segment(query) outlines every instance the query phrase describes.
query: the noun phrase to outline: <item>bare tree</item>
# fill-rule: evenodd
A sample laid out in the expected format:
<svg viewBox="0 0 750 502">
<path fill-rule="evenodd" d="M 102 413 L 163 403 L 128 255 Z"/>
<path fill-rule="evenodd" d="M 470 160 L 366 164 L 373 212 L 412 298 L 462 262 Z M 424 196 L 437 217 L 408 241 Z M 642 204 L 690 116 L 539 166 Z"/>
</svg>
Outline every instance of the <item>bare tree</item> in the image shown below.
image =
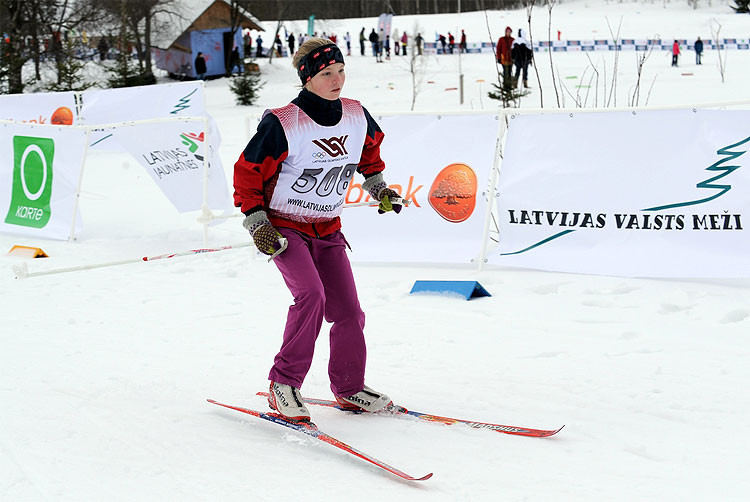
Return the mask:
<svg viewBox="0 0 750 502">
<path fill-rule="evenodd" d="M 549 54 L 550 67 L 552 76 L 552 81 L 556 96 L 558 108 L 562 107 L 561 106 L 560 97 L 558 90 L 558 86 L 557 81 L 555 77 L 555 71 L 553 63 L 553 58 L 552 56 L 553 52 L 551 28 L 552 20 L 552 10 L 555 5 L 557 0 L 547 0 L 548 18 L 548 39 L 550 43 L 548 54 Z M 531 22 L 531 15 L 529 11 L 529 29 Z"/>
<path fill-rule="evenodd" d="M 608 18 L 606 19 L 609 31 L 614 43 L 615 48 L 614 67 L 613 66 L 612 84 L 609 97 L 607 100 L 607 107 L 613 99 L 614 98 L 613 106 L 616 106 L 616 101 L 617 97 L 616 92 L 618 76 L 618 66 L 620 50 L 620 32 L 622 24 L 622 16 L 618 25 L 617 32 L 614 34 Z"/>
<path fill-rule="evenodd" d="M 632 95 L 629 101 L 629 106 L 638 106 L 640 101 L 641 79 L 644 65 L 651 55 L 653 51 L 654 45 L 648 45 L 646 50 L 640 55 L 636 54 L 637 76 Z"/>
<path fill-rule="evenodd" d="M 277 23 L 274 35 L 271 42 L 269 54 L 269 64 L 272 63 L 274 51 L 274 47 L 276 46 L 276 40 L 279 35 L 283 23 L 286 19 L 287 15 L 290 11 L 290 4 L 282 0 L 277 0 Z"/>
<path fill-rule="evenodd" d="M 526 4 L 527 20 L 529 35 L 529 42 L 533 53 L 533 39 L 531 25 L 532 27 L 532 16 L 533 8 L 535 4 L 535 0 L 525 0 Z M 543 94 L 540 76 L 538 68 L 536 62 L 536 57 L 532 57 L 532 62 L 535 72 L 537 79 L 538 86 L 540 97 L 540 107 L 543 108 L 544 107 L 543 100 Z M 559 105 L 559 95 L 558 97 L 558 107 Z M 555 88 L 556 94 L 558 90 Z M 549 49 L 551 52 L 551 45 Z"/>
<path fill-rule="evenodd" d="M 120 33 L 120 51 L 128 51 L 128 47 L 132 44 L 135 49 L 138 59 L 138 65 L 141 73 L 151 79 L 153 72 L 151 54 L 153 31 L 161 27 L 156 20 L 161 14 L 166 18 L 182 18 L 176 10 L 179 0 L 96 0 L 97 4 L 110 14 L 110 24 L 121 26 Z"/>
<path fill-rule="evenodd" d="M 246 12 L 250 12 L 251 1 L 247 0 L 230 0 L 230 28 L 232 40 L 234 40 L 236 32 L 239 30 L 245 17 Z M 225 71 L 226 75 L 231 74 L 232 68 L 231 56 L 225 60 Z"/>
<path fill-rule="evenodd" d="M 711 31 L 713 40 L 716 47 L 718 58 L 718 66 L 721 77 L 722 83 L 726 82 L 725 81 L 725 71 L 726 65 L 727 51 L 725 47 L 724 52 L 723 57 L 722 55 L 720 33 L 722 26 L 717 19 L 713 18 L 711 20 Z"/>
<path fill-rule="evenodd" d="M 426 61 L 427 56 L 421 55 L 414 36 L 408 38 L 411 42 L 411 50 L 407 60 L 409 65 L 408 70 L 411 76 L 412 86 L 412 97 L 410 110 L 413 111 L 415 107 L 417 97 L 421 90 L 421 86 L 425 77 L 425 70 L 427 66 Z M 421 33 L 421 28 L 416 22 L 412 28 L 412 34 Z"/>
</svg>

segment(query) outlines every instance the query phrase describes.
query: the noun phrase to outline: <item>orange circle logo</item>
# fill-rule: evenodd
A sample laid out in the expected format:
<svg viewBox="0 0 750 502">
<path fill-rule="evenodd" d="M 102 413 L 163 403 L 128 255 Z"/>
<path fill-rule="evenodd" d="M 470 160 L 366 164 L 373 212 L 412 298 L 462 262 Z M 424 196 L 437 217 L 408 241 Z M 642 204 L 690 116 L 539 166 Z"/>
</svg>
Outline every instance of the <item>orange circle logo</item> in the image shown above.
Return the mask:
<svg viewBox="0 0 750 502">
<path fill-rule="evenodd" d="M 477 183 L 477 176 L 467 164 L 455 163 L 444 168 L 437 176 L 430 189 L 428 202 L 438 214 L 446 220 L 453 223 L 459 223 L 468 219 L 474 211 L 476 205 Z"/>
<path fill-rule="evenodd" d="M 73 125 L 73 113 L 69 108 L 65 107 L 60 107 L 54 111 L 49 122 L 54 125 Z"/>
</svg>

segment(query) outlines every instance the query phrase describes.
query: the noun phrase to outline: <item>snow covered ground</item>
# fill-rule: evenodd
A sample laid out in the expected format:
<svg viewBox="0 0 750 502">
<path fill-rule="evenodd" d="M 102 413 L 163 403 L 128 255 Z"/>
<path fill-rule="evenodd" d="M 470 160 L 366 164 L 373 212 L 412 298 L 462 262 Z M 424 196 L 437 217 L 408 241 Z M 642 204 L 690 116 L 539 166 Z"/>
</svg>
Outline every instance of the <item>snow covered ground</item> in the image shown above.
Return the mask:
<svg viewBox="0 0 750 502">
<path fill-rule="evenodd" d="M 386 417 L 345 415 L 335 410 L 312 408 L 313 418 L 324 431 L 411 474 L 436 473 L 428 482 L 407 483 L 315 440 L 204 402 L 208 398 L 265 410 L 264 400 L 253 395 L 267 386 L 267 373 L 278 346 L 291 297 L 274 267 L 243 249 L 17 281 L 10 270 L 20 259 L 0 255 L 0 402 L 0 500 L 344 500 L 349 498 L 403 500 L 748 500 L 750 483 L 745 472 L 750 439 L 744 423 L 750 411 L 749 383 L 750 281 L 627 279 L 494 268 L 478 273 L 468 267 L 353 264 L 361 301 L 367 315 L 368 385 L 388 391 L 397 402 L 415 410 L 449 416 L 541 428 L 567 426 L 555 438 L 535 439 Z M 80 203 L 86 227 L 77 244 L 0 235 L 0 250 L 19 244 L 41 246 L 52 258 L 28 262 L 32 271 L 131 258 L 199 247 L 203 236 L 194 214 L 178 215 L 135 161 L 126 156 L 90 152 Z M 710 37 L 709 19 L 720 18 L 725 37 L 750 37 L 750 16 L 737 16 L 718 6 L 691 10 L 682 2 L 628 3 L 573 1 L 560 4 L 552 14 L 567 38 L 607 33 L 606 19 L 622 21 L 622 36 Z M 722 85 L 714 53 L 707 52 L 702 68 L 694 65 L 692 52 L 684 55 L 679 68 L 671 68 L 667 53 L 655 53 L 646 65 L 645 82 L 657 76 L 648 104 L 656 106 L 748 99 L 750 51 L 729 51 L 726 80 Z M 229 179 L 234 161 L 247 140 L 244 116 L 287 103 L 296 93 L 294 71 L 286 59 L 262 66 L 266 86 L 257 107 L 237 107 L 223 79 L 207 82 L 207 103 L 223 134 L 222 156 Z M 495 73 L 491 55 L 462 55 L 461 62 L 467 84 L 465 105 L 459 105 L 456 91 L 458 56 L 431 57 L 417 105 L 420 110 L 466 110 L 493 107 L 484 94 Z M 371 110 L 409 110 L 412 84 L 404 63 L 396 58 L 378 66 L 371 57 L 348 57 L 345 95 L 360 99 Z M 467 302 L 445 297 L 407 295 L 417 279 L 478 279 L 494 296 Z M 425 32 L 465 27 L 469 35 L 486 31 L 483 12 L 419 17 Z M 303 395 L 327 398 L 327 329 L 325 325 Z M 554 54 L 559 75 L 579 77 L 589 63 L 583 53 Z M 211 229 L 211 245 L 248 241 L 238 219 Z M 626 105 L 634 74 L 633 54 L 621 54 L 618 105 Z M 506 24 L 523 27 L 525 12 L 492 13 L 494 38 Z M 339 33 L 374 27 L 374 19 L 329 22 Z M 548 66 L 541 65 L 545 101 L 553 95 Z M 539 88 L 535 88 L 521 106 L 538 107 Z M 547 33 L 542 9 L 536 26 Z M 398 18 L 400 30 L 416 21 Z"/>
</svg>

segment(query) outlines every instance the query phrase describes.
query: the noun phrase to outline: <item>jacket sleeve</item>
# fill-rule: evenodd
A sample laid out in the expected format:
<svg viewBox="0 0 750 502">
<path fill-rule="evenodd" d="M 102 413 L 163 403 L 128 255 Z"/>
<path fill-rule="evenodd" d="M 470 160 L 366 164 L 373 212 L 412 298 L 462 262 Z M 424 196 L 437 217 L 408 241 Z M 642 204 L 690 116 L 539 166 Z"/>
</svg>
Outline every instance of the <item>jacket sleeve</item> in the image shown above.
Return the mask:
<svg viewBox="0 0 750 502">
<path fill-rule="evenodd" d="M 282 162 L 288 155 L 288 145 L 284 131 L 278 118 L 273 113 L 268 113 L 261 121 L 255 134 L 239 157 L 234 166 L 234 205 L 240 208 L 246 215 L 261 209 L 265 209 L 268 202 L 265 197 L 265 188 L 268 181 L 276 176 L 280 170 Z"/>
<path fill-rule="evenodd" d="M 363 106 L 363 110 L 367 121 L 367 131 L 364 145 L 360 161 L 357 170 L 361 174 L 366 178 L 382 172 L 386 166 L 380 156 L 380 146 L 384 138 L 384 134 L 369 112 Z"/>
</svg>

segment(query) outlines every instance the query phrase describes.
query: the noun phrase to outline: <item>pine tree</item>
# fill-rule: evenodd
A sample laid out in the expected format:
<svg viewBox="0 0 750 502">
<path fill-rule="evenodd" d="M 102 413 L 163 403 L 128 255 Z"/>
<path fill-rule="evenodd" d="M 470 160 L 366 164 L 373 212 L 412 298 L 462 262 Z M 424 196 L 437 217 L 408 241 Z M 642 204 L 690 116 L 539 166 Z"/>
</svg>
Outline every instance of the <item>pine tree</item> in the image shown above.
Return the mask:
<svg viewBox="0 0 750 502">
<path fill-rule="evenodd" d="M 737 6 L 731 6 L 735 11 L 737 13 L 750 13 L 750 0 L 734 0 L 735 5 Z"/>
<path fill-rule="evenodd" d="M 85 63 L 75 58 L 75 48 L 72 42 L 68 40 L 55 58 L 55 64 L 57 72 L 57 82 L 45 85 L 45 90 L 54 92 L 75 91 L 82 91 L 91 87 L 95 84 L 91 82 L 86 82 L 81 73 L 85 66 Z"/>
<path fill-rule="evenodd" d="M 235 100 L 237 104 L 246 106 L 254 104 L 259 97 L 259 91 L 264 84 L 261 80 L 259 69 L 254 63 L 250 63 L 243 73 L 237 76 L 232 77 L 229 85 L 230 89 L 235 95 Z M 255 70 L 246 69 L 248 68 L 255 68 Z"/>
<path fill-rule="evenodd" d="M 509 108 L 519 99 L 529 94 L 529 91 L 524 90 L 520 90 L 514 87 L 510 87 L 496 83 L 491 84 L 495 90 L 488 92 L 488 96 L 492 99 L 501 101 L 503 108 Z M 502 81 L 502 75 L 499 75 L 499 81 Z"/>
</svg>

